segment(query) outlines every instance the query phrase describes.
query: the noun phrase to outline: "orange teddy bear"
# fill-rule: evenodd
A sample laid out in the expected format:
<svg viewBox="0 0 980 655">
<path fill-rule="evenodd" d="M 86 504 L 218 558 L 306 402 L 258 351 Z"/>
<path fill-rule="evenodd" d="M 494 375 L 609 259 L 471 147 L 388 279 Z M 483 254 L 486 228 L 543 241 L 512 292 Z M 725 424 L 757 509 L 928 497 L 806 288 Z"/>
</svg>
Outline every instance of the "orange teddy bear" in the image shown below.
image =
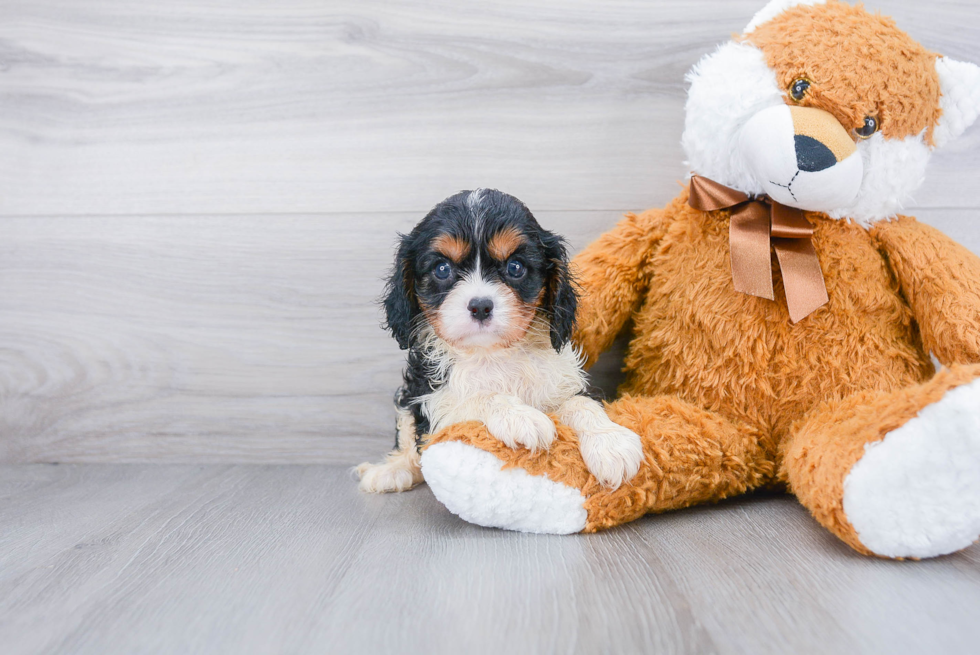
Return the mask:
<svg viewBox="0 0 980 655">
<path fill-rule="evenodd" d="M 965 131 L 980 111 L 980 68 L 930 53 L 885 18 L 834 0 L 775 0 L 758 13 L 743 34 L 698 62 L 691 74 L 683 142 L 693 174 L 689 186 L 666 207 L 628 216 L 575 259 L 582 294 L 574 340 L 590 364 L 608 347 L 629 318 L 635 322 L 620 399 L 606 406 L 610 418 L 642 436 L 645 457 L 640 472 L 615 491 L 599 485 L 585 467 L 571 432 L 562 426 L 550 451 L 534 453 L 501 445 L 480 423 L 461 423 L 432 436 L 422 455 L 422 473 L 438 499 L 467 521 L 525 531 L 564 533 L 605 529 L 647 514 L 718 500 L 764 486 L 785 485 L 823 526 L 861 553 L 895 558 L 936 556 L 964 548 L 980 537 L 980 259 L 931 227 L 895 213 L 919 184 L 931 152 Z M 930 352 L 946 367 L 936 373 Z"/>
</svg>

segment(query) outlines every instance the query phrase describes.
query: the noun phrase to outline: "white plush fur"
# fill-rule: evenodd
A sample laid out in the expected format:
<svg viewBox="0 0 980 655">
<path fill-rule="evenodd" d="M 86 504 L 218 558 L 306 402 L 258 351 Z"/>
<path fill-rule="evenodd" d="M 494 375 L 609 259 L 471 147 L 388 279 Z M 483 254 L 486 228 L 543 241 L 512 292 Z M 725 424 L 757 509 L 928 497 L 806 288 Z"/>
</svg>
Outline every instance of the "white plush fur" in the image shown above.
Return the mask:
<svg viewBox="0 0 980 655">
<path fill-rule="evenodd" d="M 360 479 L 359 487 L 361 491 L 372 493 L 405 492 L 423 481 L 419 461 L 419 455 L 415 444 L 416 436 L 416 427 L 414 418 L 410 412 L 396 406 L 397 418 L 396 424 L 398 448 L 387 455 L 385 461 L 379 464 L 363 463 L 353 469 Z"/>
<path fill-rule="evenodd" d="M 940 401 L 921 410 L 917 416 L 879 441 L 867 445 L 863 456 L 854 466 L 845 480 L 843 506 L 848 519 L 864 545 L 876 554 L 889 557 L 931 557 L 958 551 L 980 538 L 980 380 L 949 391 Z"/>
<path fill-rule="evenodd" d="M 786 142 L 786 136 L 775 136 L 768 141 L 760 135 L 761 120 L 751 124 L 751 135 L 742 132 L 760 112 L 786 103 L 786 91 L 778 86 L 774 72 L 767 65 L 761 51 L 750 44 L 732 42 L 723 45 L 700 61 L 687 76 L 690 87 L 686 108 L 685 132 L 681 140 L 691 172 L 752 195 L 772 194 L 778 200 L 784 200 L 765 177 L 770 167 L 760 166 L 757 152 L 752 162 L 744 145 L 755 144 L 757 148 L 770 141 Z M 833 183 L 851 185 L 856 161 L 840 174 L 826 171 L 800 175 L 811 179 L 798 185 L 801 190 L 808 185 L 815 191 L 797 202 L 786 203 L 808 210 L 822 211 L 837 219 L 852 219 L 866 226 L 883 219 L 890 218 L 900 211 L 923 181 L 931 150 L 925 140 L 925 133 L 900 140 L 886 140 L 880 132 L 869 139 L 856 142 L 864 169 L 857 195 L 848 188 L 831 193 L 825 185 Z M 941 80 L 943 116 L 934 130 L 934 143 L 939 148 L 959 135 L 975 121 L 980 111 L 980 67 L 940 57 L 936 65 Z M 747 29 L 748 33 L 791 6 L 819 3 L 807 1 L 775 0 L 759 12 Z M 829 196 L 845 197 L 844 203 L 828 203 Z M 772 156 L 777 159 L 789 151 L 772 149 Z M 778 161 L 773 168 L 785 168 Z"/>
<path fill-rule="evenodd" d="M 579 490 L 551 480 L 544 476 L 532 476 L 522 469 L 516 468 L 502 470 L 503 462 L 487 452 L 460 442 L 436 443 L 425 450 L 421 459 L 422 472 L 432 492 L 450 511 L 468 522 L 484 526 L 527 532 L 554 534 L 568 534 L 583 531 L 587 518 L 583 496 Z"/>
<path fill-rule="evenodd" d="M 863 166 L 862 156 L 855 152 L 835 165 L 820 171 L 803 171 L 798 168 L 795 140 L 796 133 L 792 111 L 788 105 L 781 104 L 756 112 L 739 132 L 738 148 L 750 173 L 770 197 L 783 204 L 811 211 L 831 211 L 843 204 L 852 203 L 861 189 Z M 833 120 L 829 114 L 817 114 Z"/>
<path fill-rule="evenodd" d="M 913 194 L 921 185 L 925 177 L 925 170 L 931 155 L 931 149 L 926 145 L 923 135 L 911 136 L 903 140 L 887 140 L 880 132 L 867 139 L 857 143 L 858 152 L 864 163 L 864 174 L 859 193 L 853 203 L 826 212 L 833 218 L 842 219 L 850 218 L 867 227 L 877 221 L 893 217 L 911 200 Z"/>
<path fill-rule="evenodd" d="M 596 477 L 599 482 L 608 487 L 617 488 L 623 480 L 632 479 L 637 473 L 643 457 L 642 443 L 638 435 L 632 431 L 611 421 L 606 414 L 601 404 L 587 396 L 576 396 L 565 402 L 559 409 L 558 416 L 561 421 L 577 433 L 580 444 L 580 450 L 587 467 Z"/>
<path fill-rule="evenodd" d="M 750 169 L 739 146 L 740 130 L 755 114 L 767 108 L 784 104 L 783 90 L 777 85 L 775 74 L 767 65 L 761 50 L 749 44 L 728 42 L 700 60 L 688 75 L 687 80 L 690 85 L 686 106 L 685 129 L 681 139 L 690 171 L 751 195 L 761 195 L 766 191 Z"/>
<path fill-rule="evenodd" d="M 764 8 L 757 12 L 745 29 L 743 33 L 748 34 L 764 23 L 769 21 L 788 9 L 800 5 L 809 5 L 824 4 L 825 0 L 771 0 Z"/>
<path fill-rule="evenodd" d="M 953 60 L 947 57 L 938 57 L 936 66 L 940 81 L 942 95 L 940 105 L 942 109 L 942 114 L 933 136 L 936 147 L 941 147 L 959 136 L 971 125 L 975 122 L 980 112 L 980 68 L 975 64 Z"/>
</svg>

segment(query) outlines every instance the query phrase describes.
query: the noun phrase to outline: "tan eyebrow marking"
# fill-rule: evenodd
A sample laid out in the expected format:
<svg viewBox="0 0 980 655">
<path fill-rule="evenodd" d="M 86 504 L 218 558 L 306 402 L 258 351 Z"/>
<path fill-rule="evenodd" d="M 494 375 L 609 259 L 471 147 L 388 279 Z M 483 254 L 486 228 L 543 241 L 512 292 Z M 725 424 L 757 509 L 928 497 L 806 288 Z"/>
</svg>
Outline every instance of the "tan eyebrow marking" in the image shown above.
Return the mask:
<svg viewBox="0 0 980 655">
<path fill-rule="evenodd" d="M 508 227 L 495 234 L 490 240 L 488 246 L 488 250 L 491 255 L 499 261 L 505 261 L 518 247 L 526 242 L 526 237 L 513 227 Z"/>
<path fill-rule="evenodd" d="M 461 262 L 468 254 L 470 250 L 470 244 L 462 238 L 447 234 L 443 234 L 435 238 L 431 244 L 432 249 L 457 263 Z"/>
</svg>

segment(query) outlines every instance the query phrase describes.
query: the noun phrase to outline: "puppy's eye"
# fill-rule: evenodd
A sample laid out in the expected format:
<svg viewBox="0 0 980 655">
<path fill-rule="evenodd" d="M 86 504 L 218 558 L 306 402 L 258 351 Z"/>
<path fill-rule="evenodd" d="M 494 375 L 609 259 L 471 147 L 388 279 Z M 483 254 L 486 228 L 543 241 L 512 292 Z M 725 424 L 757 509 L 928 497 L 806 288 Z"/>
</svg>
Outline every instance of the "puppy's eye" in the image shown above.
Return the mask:
<svg viewBox="0 0 980 655">
<path fill-rule="evenodd" d="M 507 275 L 513 279 L 520 279 L 525 275 L 526 271 L 524 264 L 517 260 L 510 260 L 507 265 Z"/>
<path fill-rule="evenodd" d="M 856 136 L 862 139 L 866 139 L 870 137 L 879 130 L 880 126 L 876 118 L 872 117 L 866 117 L 863 122 L 863 126 L 854 130 Z"/>
<path fill-rule="evenodd" d="M 807 92 L 811 85 L 810 81 L 802 78 L 796 80 L 789 86 L 789 93 L 792 99 L 797 102 L 801 102 L 805 97 Z"/>
<path fill-rule="evenodd" d="M 433 275 L 440 280 L 445 280 L 449 278 L 452 274 L 452 268 L 449 262 L 443 261 L 436 265 L 433 271 Z"/>
</svg>

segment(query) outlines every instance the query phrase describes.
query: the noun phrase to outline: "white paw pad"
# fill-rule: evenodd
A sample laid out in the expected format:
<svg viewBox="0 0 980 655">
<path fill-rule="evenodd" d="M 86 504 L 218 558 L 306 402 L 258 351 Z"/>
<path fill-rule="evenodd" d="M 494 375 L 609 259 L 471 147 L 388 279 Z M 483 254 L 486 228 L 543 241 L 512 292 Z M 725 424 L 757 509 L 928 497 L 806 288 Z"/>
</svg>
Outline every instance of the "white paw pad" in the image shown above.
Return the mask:
<svg viewBox="0 0 980 655">
<path fill-rule="evenodd" d="M 364 463 L 353 469 L 360 479 L 359 488 L 362 492 L 373 493 L 386 493 L 408 491 L 423 480 L 417 469 L 413 469 L 400 462 L 386 462 L 381 464 Z"/>
<path fill-rule="evenodd" d="M 533 451 L 546 450 L 550 447 L 556 436 L 556 429 L 553 421 L 544 413 L 530 406 L 515 403 L 508 406 L 505 410 L 499 411 L 487 417 L 485 424 L 492 435 L 513 449 L 523 446 Z"/>
<path fill-rule="evenodd" d="M 588 469 L 602 485 L 611 488 L 618 488 L 622 483 L 631 479 L 637 474 L 643 459 L 643 453 L 641 439 L 635 432 L 610 422 L 607 427 L 579 434 L 580 451 Z"/>
<path fill-rule="evenodd" d="M 848 519 L 864 545 L 876 554 L 889 557 L 931 557 L 955 552 L 968 546 L 980 537 L 980 379 L 951 390 L 939 401 L 922 409 L 918 415 L 880 441 L 868 444 L 862 457 L 854 466 L 844 482 L 843 506 Z"/>
<path fill-rule="evenodd" d="M 578 489 L 553 481 L 543 476 L 533 476 L 518 468 L 502 470 L 503 463 L 492 454 L 458 441 L 431 445 L 422 453 L 421 464 L 426 481 L 436 497 L 451 512 L 468 522 L 478 525 L 527 532 L 551 534 L 568 534 L 582 531 L 586 525 L 587 513 L 583 505 L 585 499 Z"/>
</svg>

